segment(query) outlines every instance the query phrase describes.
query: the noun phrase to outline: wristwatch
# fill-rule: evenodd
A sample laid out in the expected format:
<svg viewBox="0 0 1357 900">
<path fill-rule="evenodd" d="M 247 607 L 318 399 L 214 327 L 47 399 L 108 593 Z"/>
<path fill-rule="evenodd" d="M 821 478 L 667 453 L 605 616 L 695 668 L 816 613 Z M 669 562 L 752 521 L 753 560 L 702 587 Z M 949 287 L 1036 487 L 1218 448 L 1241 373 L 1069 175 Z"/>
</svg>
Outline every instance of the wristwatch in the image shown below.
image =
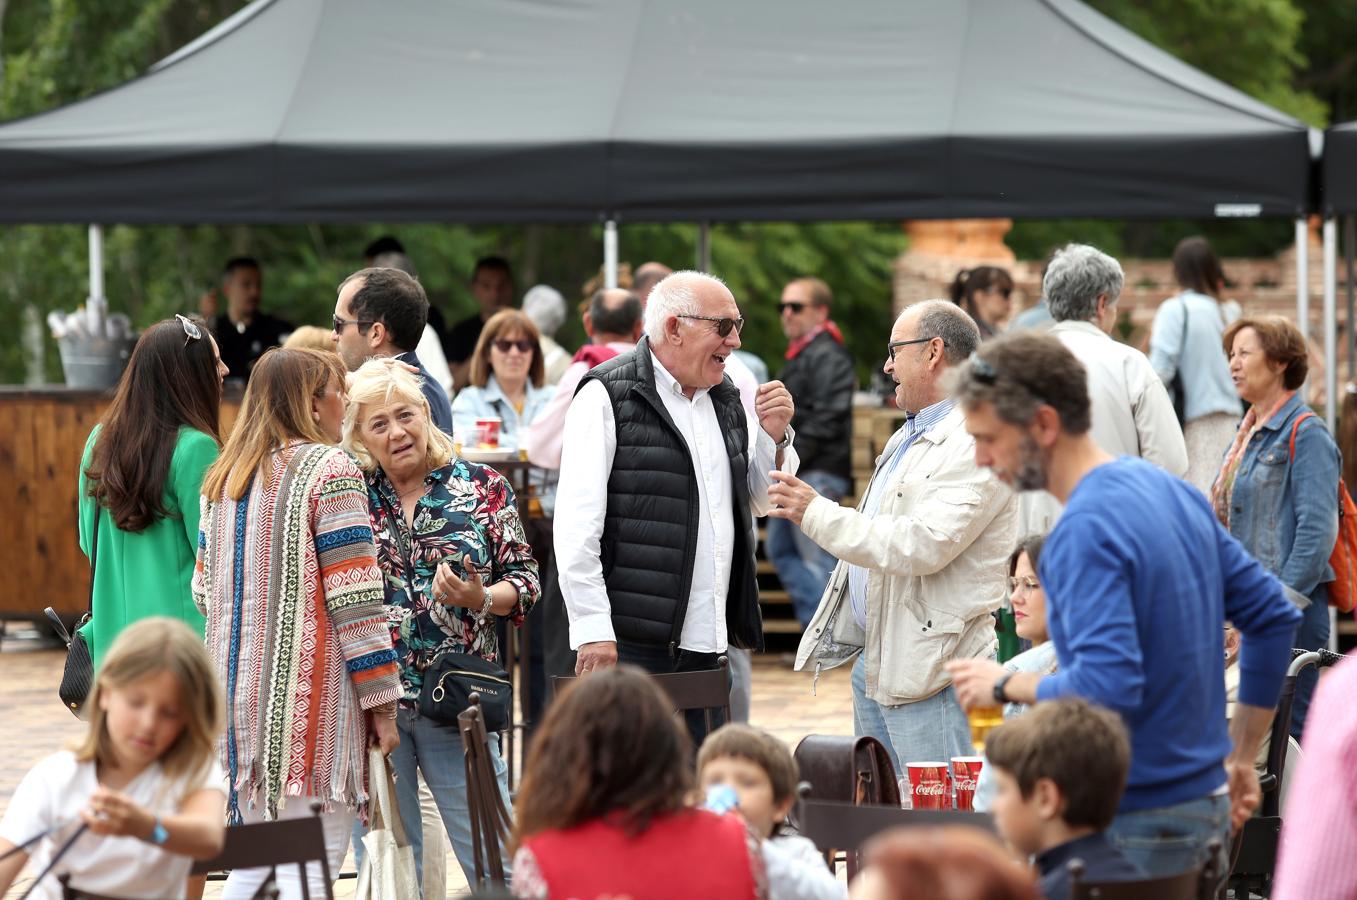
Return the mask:
<svg viewBox="0 0 1357 900">
<path fill-rule="evenodd" d="M 1008 682 L 1013 676 L 1015 672 L 1005 672 L 995 684 L 993 690 L 993 697 L 996 703 L 1003 704 L 1011 702 L 1006 693 L 1005 689 Z"/>
<path fill-rule="evenodd" d="M 791 426 L 787 426 L 783 439 L 775 444 L 775 449 L 780 450 L 786 450 L 793 442 L 795 433 Z"/>
<path fill-rule="evenodd" d="M 168 840 L 169 834 L 158 815 L 155 819 L 153 829 L 149 837 L 149 842 L 162 847 Z"/>
</svg>

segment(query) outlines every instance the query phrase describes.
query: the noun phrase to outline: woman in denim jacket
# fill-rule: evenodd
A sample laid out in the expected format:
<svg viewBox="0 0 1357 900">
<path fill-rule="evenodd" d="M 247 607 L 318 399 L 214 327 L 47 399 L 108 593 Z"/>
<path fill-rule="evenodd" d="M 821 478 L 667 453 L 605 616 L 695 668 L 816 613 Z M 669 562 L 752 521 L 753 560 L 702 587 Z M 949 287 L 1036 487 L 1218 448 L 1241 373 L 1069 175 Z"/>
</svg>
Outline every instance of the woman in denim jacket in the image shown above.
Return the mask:
<svg viewBox="0 0 1357 900">
<path fill-rule="evenodd" d="M 1335 577 L 1328 562 L 1337 537 L 1340 454 L 1323 421 L 1312 412 L 1296 392 L 1306 379 L 1308 364 L 1307 346 L 1298 329 L 1280 316 L 1240 319 L 1223 336 L 1231 377 L 1241 399 L 1250 407 L 1226 456 L 1210 493 L 1217 517 L 1240 543 L 1281 581 L 1289 597 L 1305 612 L 1294 646 L 1310 650 L 1326 647 L 1329 635 L 1327 583 Z M 1299 739 L 1317 674 L 1308 669 L 1297 682 L 1290 732 Z M 1289 447 L 1295 431 L 1294 459 Z M 1300 417 L 1310 415 L 1296 427 Z"/>
</svg>

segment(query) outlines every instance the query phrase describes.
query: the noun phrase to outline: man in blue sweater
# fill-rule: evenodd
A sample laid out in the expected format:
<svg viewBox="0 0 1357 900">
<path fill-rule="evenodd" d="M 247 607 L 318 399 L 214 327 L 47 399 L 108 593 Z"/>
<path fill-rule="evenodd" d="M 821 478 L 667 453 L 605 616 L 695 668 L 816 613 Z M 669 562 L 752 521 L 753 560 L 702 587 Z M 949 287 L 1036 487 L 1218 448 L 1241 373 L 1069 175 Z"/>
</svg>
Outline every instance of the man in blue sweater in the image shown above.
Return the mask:
<svg viewBox="0 0 1357 900">
<path fill-rule="evenodd" d="M 1121 713 L 1131 735 L 1132 751 L 1129 782 L 1108 837 L 1152 877 L 1184 871 L 1206 861 L 1210 840 L 1221 840 L 1223 862 L 1231 831 L 1245 821 L 1260 801 L 1253 764 L 1259 743 L 1270 726 L 1300 615 L 1277 582 L 1220 526 L 1201 492 L 1150 464 L 1132 457 L 1112 458 L 1089 437 L 1091 415 L 1084 368 L 1057 338 L 1029 332 L 1010 334 L 984 344 L 958 373 L 956 387 L 979 463 L 1018 490 L 1047 490 L 1066 506 L 1041 554 L 1039 577 L 1047 595 L 1048 627 L 1060 668 L 1051 676 L 1005 672 L 993 661 L 967 660 L 949 666 L 958 696 L 968 706 L 1079 696 Z M 1227 730 L 1224 689 L 1224 623 L 1228 620 L 1242 633 L 1240 704 Z"/>
</svg>

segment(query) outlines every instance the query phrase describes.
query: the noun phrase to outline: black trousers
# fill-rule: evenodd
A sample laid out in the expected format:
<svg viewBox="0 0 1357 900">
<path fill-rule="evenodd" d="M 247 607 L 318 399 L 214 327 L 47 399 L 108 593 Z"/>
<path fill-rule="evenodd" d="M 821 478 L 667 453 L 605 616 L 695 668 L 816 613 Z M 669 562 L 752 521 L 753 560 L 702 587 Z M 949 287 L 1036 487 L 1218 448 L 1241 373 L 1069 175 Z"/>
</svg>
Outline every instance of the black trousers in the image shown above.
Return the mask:
<svg viewBox="0 0 1357 900">
<path fill-rule="evenodd" d="M 679 649 L 676 656 L 671 656 L 667 645 L 618 641 L 618 663 L 634 665 L 652 674 L 663 674 L 711 670 L 716 669 L 720 653 L 706 653 Z M 724 708 L 718 707 L 707 710 L 698 709 L 684 711 L 685 723 L 692 738 L 695 750 L 704 741 L 708 733 L 726 723 Z M 729 687 L 729 669 L 727 679 Z"/>
</svg>

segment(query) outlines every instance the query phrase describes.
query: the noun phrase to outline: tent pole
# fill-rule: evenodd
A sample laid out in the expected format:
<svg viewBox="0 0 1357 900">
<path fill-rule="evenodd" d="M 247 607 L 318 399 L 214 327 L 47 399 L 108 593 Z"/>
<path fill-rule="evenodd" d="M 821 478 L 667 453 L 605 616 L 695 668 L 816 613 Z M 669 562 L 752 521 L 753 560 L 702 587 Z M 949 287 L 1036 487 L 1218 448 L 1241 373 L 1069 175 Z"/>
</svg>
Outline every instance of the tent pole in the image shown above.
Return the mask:
<svg viewBox="0 0 1357 900">
<path fill-rule="evenodd" d="M 605 287 L 610 289 L 618 287 L 618 235 L 616 219 L 607 219 L 604 224 L 603 244 L 604 248 Z"/>
<path fill-rule="evenodd" d="M 91 224 L 88 228 L 89 280 L 89 298 L 100 300 L 104 298 L 104 258 L 103 230 L 101 225 Z"/>
<path fill-rule="evenodd" d="M 1336 433 L 1337 391 L 1338 363 L 1336 349 L 1336 275 L 1337 253 L 1337 220 L 1331 216 L 1323 221 L 1323 314 L 1325 369 L 1325 418 L 1331 433 Z"/>
<path fill-rule="evenodd" d="M 710 223 L 705 220 L 699 223 L 696 250 L 696 266 L 698 271 L 706 273 L 711 271 Z"/>
<path fill-rule="evenodd" d="M 1346 321 L 1348 380 L 1357 380 L 1357 280 L 1355 276 L 1357 248 L 1357 216 L 1350 214 L 1344 217 L 1344 233 L 1343 237 L 1345 266 Z"/>
<path fill-rule="evenodd" d="M 1308 342 L 1309 334 L 1308 275 L 1308 231 L 1306 219 L 1303 215 L 1295 219 L 1296 272 L 1297 280 L 1297 325 L 1304 339 Z"/>
</svg>

